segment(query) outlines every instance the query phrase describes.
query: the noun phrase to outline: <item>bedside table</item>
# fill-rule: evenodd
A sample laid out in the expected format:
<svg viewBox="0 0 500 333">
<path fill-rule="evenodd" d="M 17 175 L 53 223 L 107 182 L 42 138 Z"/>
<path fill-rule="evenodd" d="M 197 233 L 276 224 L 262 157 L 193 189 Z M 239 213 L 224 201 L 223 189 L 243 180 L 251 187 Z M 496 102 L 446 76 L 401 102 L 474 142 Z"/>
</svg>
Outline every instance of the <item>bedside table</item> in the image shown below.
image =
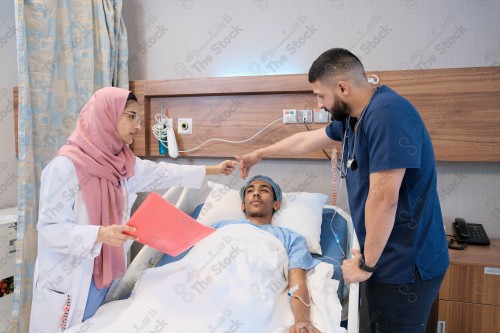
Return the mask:
<svg viewBox="0 0 500 333">
<path fill-rule="evenodd" d="M 475 332 L 492 333 L 500 332 L 500 239 L 491 239 L 491 246 L 479 246 L 469 245 L 465 250 L 449 250 L 450 264 L 440 289 L 437 305 L 437 333 L 468 333 Z"/>
</svg>

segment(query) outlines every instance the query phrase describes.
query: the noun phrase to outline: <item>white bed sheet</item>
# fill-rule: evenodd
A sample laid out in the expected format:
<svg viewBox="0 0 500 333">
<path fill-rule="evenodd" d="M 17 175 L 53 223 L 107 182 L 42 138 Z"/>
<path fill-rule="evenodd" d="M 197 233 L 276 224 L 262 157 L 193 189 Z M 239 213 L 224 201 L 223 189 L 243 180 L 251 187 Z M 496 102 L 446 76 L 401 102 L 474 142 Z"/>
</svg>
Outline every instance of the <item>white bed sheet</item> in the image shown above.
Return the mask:
<svg viewBox="0 0 500 333">
<path fill-rule="evenodd" d="M 182 260 L 160 267 L 146 270 L 136 285 L 129 299 L 111 302 L 102 306 L 94 317 L 66 331 L 70 333 L 83 332 L 188 332 L 192 333 L 219 332 L 254 332 L 275 333 L 288 332 L 288 327 L 294 322 L 287 294 L 287 255 L 283 246 L 275 237 L 264 231 L 244 225 L 232 225 L 221 229 L 199 242 Z M 346 331 L 339 326 L 341 309 L 336 292 L 339 282 L 331 279 L 333 266 L 322 262 L 308 273 L 308 282 L 312 300 L 311 315 L 313 323 L 325 333 Z"/>
</svg>

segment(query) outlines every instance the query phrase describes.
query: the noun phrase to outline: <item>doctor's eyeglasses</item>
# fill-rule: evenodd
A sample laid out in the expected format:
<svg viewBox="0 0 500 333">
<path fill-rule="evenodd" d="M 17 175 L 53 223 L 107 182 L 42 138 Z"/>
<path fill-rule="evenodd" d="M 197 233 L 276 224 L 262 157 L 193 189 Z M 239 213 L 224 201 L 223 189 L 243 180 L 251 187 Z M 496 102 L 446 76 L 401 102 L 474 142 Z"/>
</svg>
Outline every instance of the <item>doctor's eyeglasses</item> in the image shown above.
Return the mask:
<svg viewBox="0 0 500 333">
<path fill-rule="evenodd" d="M 141 125 L 141 118 L 139 114 L 134 112 L 125 112 L 124 115 L 126 115 L 130 121 L 131 121 L 136 125 Z"/>
</svg>

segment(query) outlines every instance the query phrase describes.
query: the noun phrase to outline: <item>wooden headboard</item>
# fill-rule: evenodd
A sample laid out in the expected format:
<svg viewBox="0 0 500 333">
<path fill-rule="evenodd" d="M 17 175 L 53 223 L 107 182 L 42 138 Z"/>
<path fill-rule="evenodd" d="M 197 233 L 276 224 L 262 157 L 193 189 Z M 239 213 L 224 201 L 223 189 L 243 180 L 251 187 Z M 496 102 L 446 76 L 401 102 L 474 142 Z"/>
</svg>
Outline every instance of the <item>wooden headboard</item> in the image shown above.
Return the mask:
<svg viewBox="0 0 500 333">
<path fill-rule="evenodd" d="M 139 156 L 160 156 L 158 142 L 152 134 L 151 127 L 155 122 L 155 114 L 159 114 L 162 107 L 168 117 L 173 119 L 177 131 L 177 118 L 193 118 L 193 135 L 176 135 L 180 151 L 193 148 L 212 137 L 235 141 L 249 138 L 271 122 L 282 117 L 282 109 L 316 109 L 316 99 L 305 74 L 289 75 L 209 78 L 185 80 L 130 81 L 130 89 L 138 96 L 140 109 L 145 123 L 131 148 Z M 437 160 L 446 161 L 500 161 L 500 67 L 469 68 L 391 71 L 368 72 L 367 75 L 376 74 L 380 79 L 379 85 L 387 85 L 411 101 L 419 111 L 431 135 Z M 182 156 L 217 157 L 233 157 L 238 154 L 248 152 L 259 147 L 264 147 L 296 132 L 307 130 L 303 124 L 283 124 L 279 121 L 245 144 L 237 144 L 217 142 L 207 144 L 201 149 Z M 322 151 L 293 158 L 326 158 Z M 323 128 L 326 124 L 308 124 L 310 129 Z M 337 146 L 340 155 L 340 144 L 327 143 L 331 147 Z"/>
</svg>

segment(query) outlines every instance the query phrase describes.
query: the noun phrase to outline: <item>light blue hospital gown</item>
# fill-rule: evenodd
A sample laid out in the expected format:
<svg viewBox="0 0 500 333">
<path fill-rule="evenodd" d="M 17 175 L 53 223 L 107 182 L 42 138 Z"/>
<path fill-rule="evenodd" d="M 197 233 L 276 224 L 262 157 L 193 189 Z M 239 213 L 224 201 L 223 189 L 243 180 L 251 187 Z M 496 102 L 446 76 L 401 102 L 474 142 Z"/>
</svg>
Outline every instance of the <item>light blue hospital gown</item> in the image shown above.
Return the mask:
<svg viewBox="0 0 500 333">
<path fill-rule="evenodd" d="M 225 220 L 215 223 L 210 227 L 219 228 L 233 224 L 245 224 L 254 226 L 273 235 L 279 239 L 285 248 L 289 259 L 288 269 L 297 268 L 308 270 L 317 265 L 320 261 L 312 257 L 308 249 L 304 237 L 287 228 L 281 227 L 277 227 L 270 225 L 256 225 L 245 219 L 239 220 Z"/>
</svg>

